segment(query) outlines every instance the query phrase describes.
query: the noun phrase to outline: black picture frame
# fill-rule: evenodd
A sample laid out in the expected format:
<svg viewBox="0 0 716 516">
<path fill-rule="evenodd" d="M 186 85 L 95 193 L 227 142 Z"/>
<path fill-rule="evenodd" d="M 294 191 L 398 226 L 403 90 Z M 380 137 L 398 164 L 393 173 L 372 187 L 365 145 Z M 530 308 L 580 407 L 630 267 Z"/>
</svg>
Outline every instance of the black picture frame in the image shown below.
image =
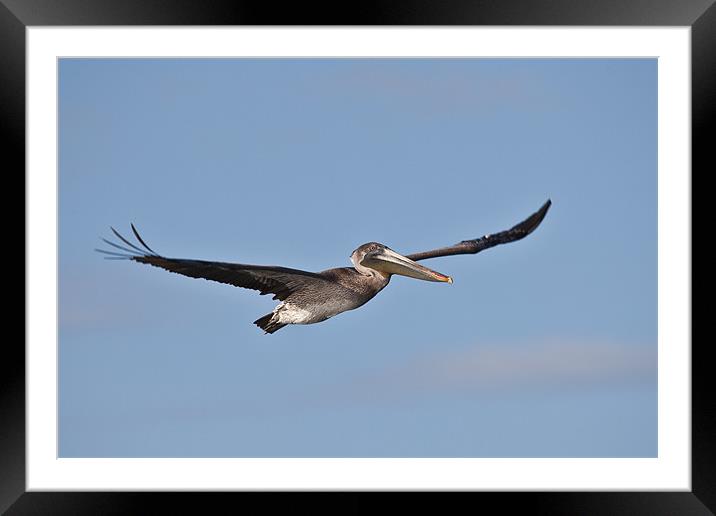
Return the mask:
<svg viewBox="0 0 716 516">
<path fill-rule="evenodd" d="M 0 128 L 5 146 L 6 179 L 25 176 L 25 32 L 27 26 L 140 25 L 474 25 L 689 26 L 692 32 L 692 170 L 715 170 L 710 137 L 716 124 L 716 7 L 713 0 L 532 0 L 528 2 L 513 0 L 370 1 L 333 3 L 329 8 L 317 3 L 289 3 L 278 7 L 270 2 L 217 0 L 211 2 L 151 0 L 0 0 Z M 165 512 L 195 510 L 206 514 L 208 505 L 231 503 L 235 497 L 244 497 L 241 503 L 261 502 L 262 509 L 273 508 L 276 493 L 211 493 L 25 492 L 25 345 L 6 337 L 3 352 L 2 394 L 0 401 L 0 510 L 12 514 L 111 514 L 144 513 L 148 503 L 161 503 Z M 708 342 L 692 338 L 692 492 L 546 492 L 460 493 L 459 501 L 474 503 L 496 502 L 510 509 L 523 509 L 531 514 L 637 514 L 662 515 L 713 514 L 716 510 L 716 438 L 716 405 L 709 397 L 715 386 L 707 355 Z M 374 493 L 322 493 L 321 499 L 339 513 L 374 510 Z M 293 508 L 316 508 L 316 497 L 308 493 L 294 493 L 279 497 Z M 445 501 L 428 501 L 422 492 L 410 498 L 429 511 L 431 502 L 444 511 Z"/>
</svg>

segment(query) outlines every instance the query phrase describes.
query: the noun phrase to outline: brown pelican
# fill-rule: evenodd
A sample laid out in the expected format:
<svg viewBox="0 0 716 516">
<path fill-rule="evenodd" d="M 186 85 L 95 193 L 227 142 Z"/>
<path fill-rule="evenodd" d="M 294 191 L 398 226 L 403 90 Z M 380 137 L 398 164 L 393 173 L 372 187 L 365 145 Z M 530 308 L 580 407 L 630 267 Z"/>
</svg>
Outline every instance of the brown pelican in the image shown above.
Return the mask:
<svg viewBox="0 0 716 516">
<path fill-rule="evenodd" d="M 270 294 L 281 303 L 270 313 L 253 322 L 267 333 L 273 333 L 289 324 L 311 324 L 324 321 L 340 313 L 360 307 L 372 298 L 388 284 L 392 275 L 397 274 L 427 281 L 453 283 L 451 277 L 420 265 L 417 261 L 432 258 L 460 254 L 474 254 L 494 246 L 518 240 L 530 234 L 543 220 L 551 204 L 549 199 L 538 211 L 510 229 L 471 240 L 466 240 L 452 246 L 402 256 L 383 244 L 372 242 L 361 245 L 350 255 L 354 267 L 335 268 L 316 273 L 275 266 L 264 266 L 164 257 L 153 251 L 144 241 L 132 223 L 131 228 L 137 240 L 135 245 L 111 227 L 114 234 L 124 245 L 102 239 L 107 244 L 121 251 L 95 250 L 108 255 L 107 259 L 124 259 L 152 265 L 176 273 L 195 278 L 201 278 L 259 291 L 261 295 Z"/>
</svg>

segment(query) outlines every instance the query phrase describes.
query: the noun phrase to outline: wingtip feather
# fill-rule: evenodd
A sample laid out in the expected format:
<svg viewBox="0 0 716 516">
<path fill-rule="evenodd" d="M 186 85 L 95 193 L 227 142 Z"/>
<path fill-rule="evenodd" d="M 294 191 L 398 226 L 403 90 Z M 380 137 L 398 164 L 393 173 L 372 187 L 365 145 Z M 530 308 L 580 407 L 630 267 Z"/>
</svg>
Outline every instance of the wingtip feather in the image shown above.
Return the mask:
<svg viewBox="0 0 716 516">
<path fill-rule="evenodd" d="M 131 228 L 135 236 L 140 243 L 151 253 L 157 256 L 158 256 L 158 253 L 157 253 L 148 246 L 144 241 L 139 234 L 139 233 L 133 223 L 130 223 Z"/>
<path fill-rule="evenodd" d="M 529 217 L 515 227 L 515 228 L 525 232 L 525 236 L 529 234 L 535 230 L 541 223 L 544 219 L 552 203 L 551 199 L 547 198 L 549 199 L 541 206 L 539 210 L 534 213 Z"/>
</svg>

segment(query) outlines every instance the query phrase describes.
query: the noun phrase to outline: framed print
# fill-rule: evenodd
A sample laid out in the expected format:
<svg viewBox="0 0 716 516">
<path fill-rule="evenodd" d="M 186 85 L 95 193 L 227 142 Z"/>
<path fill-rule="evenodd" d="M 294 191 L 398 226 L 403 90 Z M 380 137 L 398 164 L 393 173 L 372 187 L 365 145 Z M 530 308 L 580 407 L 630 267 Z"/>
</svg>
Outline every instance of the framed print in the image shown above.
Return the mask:
<svg viewBox="0 0 716 516">
<path fill-rule="evenodd" d="M 154 495 L 135 491 L 251 492 L 340 491 L 355 505 L 360 491 L 456 491 L 520 501 L 553 513 L 704 513 L 712 509 L 713 410 L 704 398 L 709 378 L 697 339 L 691 339 L 691 167 L 703 167 L 712 116 L 714 8 L 707 2 L 659 6 L 644 14 L 627 2 L 620 11 L 561 6 L 562 11 L 471 6 L 365 11 L 350 21 L 336 13 L 267 13 L 249 4 L 165 10 L 106 2 L 85 10 L 75 3 L 4 3 L 2 22 L 7 64 L 3 108 L 13 152 L 26 172 L 26 344 L 15 359 L 22 374 L 9 376 L 5 412 L 18 427 L 6 426 L 4 509 L 19 515 L 31 510 L 93 512 L 109 506 L 125 513 Z M 478 257 L 445 258 L 484 250 Z"/>
</svg>

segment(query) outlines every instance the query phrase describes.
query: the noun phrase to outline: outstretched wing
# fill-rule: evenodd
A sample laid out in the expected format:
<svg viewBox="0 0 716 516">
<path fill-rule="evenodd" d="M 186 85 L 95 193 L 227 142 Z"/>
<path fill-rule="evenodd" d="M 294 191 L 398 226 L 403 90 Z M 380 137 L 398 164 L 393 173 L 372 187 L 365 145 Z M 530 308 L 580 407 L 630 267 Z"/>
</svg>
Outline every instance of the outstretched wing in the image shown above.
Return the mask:
<svg viewBox="0 0 716 516">
<path fill-rule="evenodd" d="M 523 221 L 509 229 L 495 234 L 488 235 L 472 240 L 466 240 L 452 246 L 437 249 L 408 255 L 407 257 L 415 261 L 444 256 L 463 254 L 474 254 L 497 245 L 512 242 L 524 238 L 537 228 L 545 217 L 548 210 L 551 205 L 551 200 L 548 200 L 539 210 Z"/>
<path fill-rule="evenodd" d="M 259 291 L 261 295 L 274 294 L 273 299 L 285 300 L 289 295 L 300 290 L 327 283 L 327 279 L 317 274 L 300 270 L 274 266 L 264 266 L 199 260 L 168 258 L 155 253 L 143 240 L 133 225 L 130 226 L 137 240 L 136 244 L 129 241 L 113 228 L 110 229 L 122 243 L 122 245 L 103 238 L 104 242 L 119 251 L 111 251 L 100 249 L 94 250 L 107 255 L 106 259 L 119 259 L 130 260 L 151 265 L 192 278 L 201 278 L 240 287 Z"/>
</svg>

